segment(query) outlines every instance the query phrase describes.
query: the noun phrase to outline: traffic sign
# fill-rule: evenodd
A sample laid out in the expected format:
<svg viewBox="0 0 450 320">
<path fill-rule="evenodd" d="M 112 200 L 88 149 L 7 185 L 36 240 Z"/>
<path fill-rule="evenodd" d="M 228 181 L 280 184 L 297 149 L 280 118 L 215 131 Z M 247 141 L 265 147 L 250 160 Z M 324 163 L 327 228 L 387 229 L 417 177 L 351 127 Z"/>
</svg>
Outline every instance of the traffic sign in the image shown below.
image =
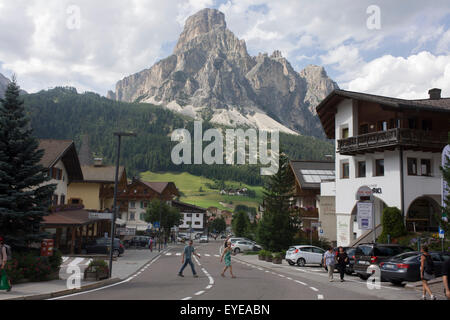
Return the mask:
<svg viewBox="0 0 450 320">
<path fill-rule="evenodd" d="M 112 218 L 112 213 L 105 213 L 93 212 L 89 212 L 89 219 L 100 219 L 111 220 Z"/>
<path fill-rule="evenodd" d="M 444 235 L 444 231 L 440 226 L 439 228 L 439 237 L 440 239 L 444 239 L 445 233 Z"/>
<path fill-rule="evenodd" d="M 364 200 L 369 201 L 373 201 L 373 190 L 367 186 L 362 186 L 357 190 L 356 195 L 356 200 L 360 201 Z"/>
<path fill-rule="evenodd" d="M 153 225 L 154 228 L 159 229 L 160 225 L 160 223 L 158 222 L 154 222 Z"/>
</svg>

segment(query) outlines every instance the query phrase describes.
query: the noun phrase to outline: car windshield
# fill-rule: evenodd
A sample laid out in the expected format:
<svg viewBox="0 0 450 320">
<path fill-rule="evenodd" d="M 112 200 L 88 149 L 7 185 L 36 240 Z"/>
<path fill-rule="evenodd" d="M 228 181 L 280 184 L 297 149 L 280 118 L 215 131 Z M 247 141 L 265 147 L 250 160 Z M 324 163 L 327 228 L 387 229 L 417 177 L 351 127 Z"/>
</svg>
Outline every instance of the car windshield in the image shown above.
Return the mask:
<svg viewBox="0 0 450 320">
<path fill-rule="evenodd" d="M 372 248 L 371 246 L 366 246 L 362 245 L 357 247 L 355 253 L 359 255 L 365 255 L 367 256 L 371 254 Z"/>
<path fill-rule="evenodd" d="M 354 248 L 348 248 L 346 251 L 346 252 L 348 256 L 353 256 L 355 253 L 356 249 Z"/>
</svg>

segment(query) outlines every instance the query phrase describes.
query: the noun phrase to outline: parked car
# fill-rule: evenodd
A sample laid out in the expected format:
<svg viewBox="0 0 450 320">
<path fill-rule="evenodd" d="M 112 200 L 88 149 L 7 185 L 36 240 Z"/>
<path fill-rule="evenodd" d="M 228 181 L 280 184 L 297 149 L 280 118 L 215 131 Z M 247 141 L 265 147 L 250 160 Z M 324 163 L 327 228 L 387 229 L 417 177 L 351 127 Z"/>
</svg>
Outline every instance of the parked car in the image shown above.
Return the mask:
<svg viewBox="0 0 450 320">
<path fill-rule="evenodd" d="M 262 249 L 261 246 L 257 245 L 256 242 L 248 240 L 238 240 L 234 242 L 232 242 L 231 247 L 233 251 L 233 252 L 238 253 L 248 251 L 258 251 Z"/>
<path fill-rule="evenodd" d="M 132 247 L 143 248 L 147 248 L 149 244 L 150 237 L 148 236 L 134 236 L 129 242 L 129 246 Z"/>
<path fill-rule="evenodd" d="M 86 244 L 82 249 L 82 253 L 87 254 L 109 254 L 109 250 L 111 242 L 111 238 L 107 238 L 103 237 L 102 238 L 98 238 L 91 241 Z M 114 239 L 113 254 L 115 256 L 119 256 L 123 254 L 125 250 L 123 245 L 120 240 L 121 239 L 116 238 Z"/>
<path fill-rule="evenodd" d="M 208 243 L 208 237 L 206 235 L 202 235 L 204 236 L 201 236 L 199 242 L 202 243 Z"/>
<path fill-rule="evenodd" d="M 417 252 L 408 252 L 397 255 L 384 262 L 380 262 L 381 278 L 382 280 L 390 282 L 399 286 L 402 282 L 409 281 L 413 282 L 420 280 L 420 263 L 421 253 L 416 251 Z M 442 264 L 450 258 L 450 252 L 430 252 L 434 265 L 434 272 L 436 277 L 442 276 Z"/>
<path fill-rule="evenodd" d="M 297 246 L 292 246 L 287 250 L 285 259 L 290 266 L 296 264 L 302 267 L 308 264 L 318 264 L 322 266 L 322 258 L 325 250 L 321 248 L 309 245 L 295 245 Z"/>
<path fill-rule="evenodd" d="M 356 248 L 354 247 L 343 247 L 344 250 L 347 254 L 349 259 L 349 263 L 350 264 L 346 265 L 346 271 L 345 269 L 346 274 L 350 275 L 354 272 L 354 268 L 355 254 Z M 336 256 L 338 252 L 338 248 L 336 246 L 333 250 L 333 251 Z M 327 266 L 325 266 L 325 270 L 329 271 L 328 270 Z M 337 263 L 335 266 L 335 270 L 337 270 Z M 323 255 L 322 257 L 322 262 L 323 260 Z"/>
<path fill-rule="evenodd" d="M 361 279 L 366 280 L 371 275 L 366 271 L 370 265 L 378 265 L 382 262 L 386 262 L 388 260 L 392 257 L 406 252 L 410 252 L 414 251 L 412 248 L 395 244 L 378 244 L 368 243 L 366 244 L 361 244 L 356 247 L 355 254 L 354 270 Z"/>
</svg>

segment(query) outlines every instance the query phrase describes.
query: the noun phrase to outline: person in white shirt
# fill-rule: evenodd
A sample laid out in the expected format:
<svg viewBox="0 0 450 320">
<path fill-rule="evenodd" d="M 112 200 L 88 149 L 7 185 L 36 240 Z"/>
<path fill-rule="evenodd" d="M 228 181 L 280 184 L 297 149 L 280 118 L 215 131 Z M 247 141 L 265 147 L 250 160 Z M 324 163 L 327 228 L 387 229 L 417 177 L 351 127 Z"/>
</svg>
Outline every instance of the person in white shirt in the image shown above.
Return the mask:
<svg viewBox="0 0 450 320">
<path fill-rule="evenodd" d="M 333 276 L 335 264 L 335 255 L 332 247 L 329 247 L 328 251 L 325 252 L 323 260 L 323 266 L 326 266 L 327 270 L 328 268 L 328 273 L 329 281 L 332 282 L 333 280 Z"/>
</svg>

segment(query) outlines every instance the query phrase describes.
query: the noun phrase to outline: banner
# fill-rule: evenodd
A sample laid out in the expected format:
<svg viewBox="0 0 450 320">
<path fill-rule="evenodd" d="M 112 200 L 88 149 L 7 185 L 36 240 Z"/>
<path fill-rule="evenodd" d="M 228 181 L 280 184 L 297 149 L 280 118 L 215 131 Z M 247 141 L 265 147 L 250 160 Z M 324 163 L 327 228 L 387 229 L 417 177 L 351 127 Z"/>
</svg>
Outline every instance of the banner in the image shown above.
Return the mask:
<svg viewBox="0 0 450 320">
<path fill-rule="evenodd" d="M 369 202 L 358 202 L 357 205 L 357 220 L 359 229 L 364 230 L 371 230 L 373 227 L 373 203 Z"/>
</svg>

